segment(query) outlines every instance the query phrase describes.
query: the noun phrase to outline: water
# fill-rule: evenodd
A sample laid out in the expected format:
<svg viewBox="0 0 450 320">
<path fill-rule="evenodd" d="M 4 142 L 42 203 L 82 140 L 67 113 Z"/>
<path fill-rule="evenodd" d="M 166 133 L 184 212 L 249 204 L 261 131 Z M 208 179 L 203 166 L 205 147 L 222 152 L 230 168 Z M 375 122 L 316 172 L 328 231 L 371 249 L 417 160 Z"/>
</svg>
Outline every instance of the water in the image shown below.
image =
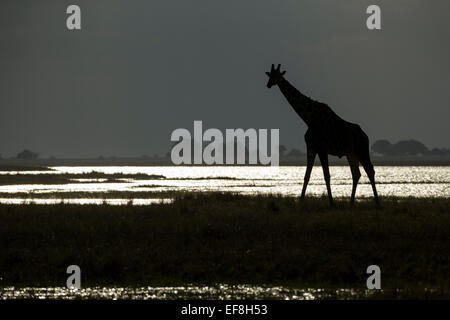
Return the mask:
<svg viewBox="0 0 450 320">
<path fill-rule="evenodd" d="M 41 204 L 45 205 L 58 204 L 68 204 L 91 205 L 100 205 L 104 204 L 111 205 L 126 205 L 130 204 L 135 205 L 145 205 L 158 204 L 169 203 L 174 202 L 170 199 L 106 199 L 90 198 L 68 199 L 47 199 L 14 198 L 0 198 L 0 203 L 9 204 Z"/>
<path fill-rule="evenodd" d="M 135 174 L 142 173 L 150 175 L 163 175 L 165 179 L 123 179 L 119 182 L 110 183 L 102 179 L 74 179 L 72 183 L 66 184 L 34 184 L 6 185 L 0 186 L 0 193 L 8 193 L 12 195 L 0 199 L 0 203 L 24 203 L 32 201 L 36 203 L 58 203 L 62 201 L 56 196 L 60 192 L 95 192 L 121 191 L 132 192 L 197 191 L 212 191 L 235 192 L 243 194 L 271 193 L 297 197 L 301 192 L 305 166 L 275 167 L 233 167 L 227 166 L 215 167 L 149 166 L 145 167 L 121 166 L 73 166 L 71 167 L 52 167 L 53 171 L 42 171 L 24 172 L 4 171 L 0 174 L 79 174 L 94 171 L 109 174 L 119 173 L 128 174 Z M 376 178 L 379 194 L 383 196 L 413 197 L 450 197 L 450 166 L 385 166 L 376 168 Z M 332 190 L 334 197 L 349 197 L 351 193 L 352 180 L 349 166 L 330 167 Z M 124 199 L 97 199 L 93 196 L 85 199 L 64 199 L 65 203 L 98 204 L 105 203 L 123 205 L 132 200 L 135 205 L 144 205 L 161 201 L 161 199 L 147 199 L 128 197 Z M 316 165 L 312 172 L 306 195 L 319 196 L 326 193 L 326 189 L 321 168 Z M 357 197 L 372 197 L 372 190 L 367 177 L 363 171 L 357 190 Z M 41 195 L 39 199 L 13 198 L 13 193 L 23 192 L 33 194 L 53 194 L 47 199 Z"/>
<path fill-rule="evenodd" d="M 128 192 L 147 191 L 225 191 L 245 194 L 272 193 L 293 196 L 298 196 L 301 191 L 305 167 L 301 166 L 282 167 L 278 168 L 262 167 L 144 167 L 117 166 L 95 167 L 77 166 L 75 167 L 53 167 L 51 171 L 20 172 L 6 171 L 0 172 L 0 179 L 2 174 L 79 174 L 94 171 L 109 174 L 119 173 L 128 174 L 144 173 L 150 175 L 163 175 L 165 179 L 126 179 L 116 183 L 110 183 L 105 179 L 75 179 L 70 184 L 40 184 L 0 185 L 0 193 L 14 194 L 20 192 L 41 194 L 39 198 L 8 197 L 0 198 L 0 203 L 10 203 L 19 204 L 33 202 L 39 204 L 60 203 L 62 199 L 54 196 L 61 192 L 93 192 L 124 191 Z M 243 285 L 233 286 L 224 284 L 215 286 L 141 287 L 143 288 L 85 288 L 75 291 L 60 287 L 36 288 L 20 288 L 8 287 L 0 288 L 0 299 L 160 299 L 273 299 L 296 300 L 333 299 L 348 299 L 369 298 L 374 291 L 346 289 L 299 289 Z M 450 167 L 401 167 L 387 166 L 376 168 L 377 189 L 382 196 L 450 197 Z M 97 198 L 93 197 L 87 198 L 64 199 L 64 203 L 93 204 L 103 204 L 126 205 L 131 200 L 134 205 L 145 205 L 164 201 L 170 203 L 170 199 L 128 197 L 124 199 L 117 198 L 109 199 Z M 332 190 L 335 197 L 350 197 L 352 181 L 349 167 L 330 167 L 332 181 Z M 319 196 L 326 193 L 321 167 L 314 167 L 308 188 L 307 195 Z M 363 172 L 357 191 L 357 197 L 372 197 L 372 191 L 368 180 Z M 49 197 L 41 196 L 47 193 Z"/>
<path fill-rule="evenodd" d="M 132 288 L 114 287 L 108 288 L 104 287 L 84 288 L 77 290 L 71 290 L 61 287 L 50 287 L 34 288 L 30 287 L 20 288 L 9 287 L 5 288 L 0 288 L 0 300 L 27 299 L 59 299 L 63 300 L 86 299 L 101 299 L 116 300 L 120 299 L 137 300 L 192 299 L 215 299 L 219 300 L 242 299 L 270 299 L 293 300 L 339 299 L 349 299 L 368 298 L 373 295 L 375 290 L 335 289 L 337 290 L 325 289 L 316 289 L 312 288 L 304 289 L 295 289 L 283 287 L 271 287 L 244 285 L 237 285 L 231 286 L 224 284 L 213 286 L 188 286 L 166 287 L 148 287 Z"/>
</svg>

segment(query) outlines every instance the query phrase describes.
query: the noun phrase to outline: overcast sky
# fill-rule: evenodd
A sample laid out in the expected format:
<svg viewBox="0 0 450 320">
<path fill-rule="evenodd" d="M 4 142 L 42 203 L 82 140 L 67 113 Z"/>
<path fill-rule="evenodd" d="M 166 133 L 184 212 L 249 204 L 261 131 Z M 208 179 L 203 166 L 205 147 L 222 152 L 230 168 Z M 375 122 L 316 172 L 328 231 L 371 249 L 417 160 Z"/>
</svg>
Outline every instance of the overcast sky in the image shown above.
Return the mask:
<svg viewBox="0 0 450 320">
<path fill-rule="evenodd" d="M 164 154 L 171 148 L 170 135 L 175 128 L 192 128 L 194 120 L 202 120 L 205 128 L 280 128 L 280 142 L 289 147 L 304 148 L 305 124 L 294 112 L 276 87 L 267 90 L 265 73 L 272 63 L 280 63 L 287 72 L 285 77 L 303 93 L 329 105 L 335 112 L 348 121 L 359 123 L 373 141 L 383 138 L 393 141 L 416 138 L 430 147 L 450 147 L 450 0 L 398 0 L 394 1 L 334 0 L 239 0 L 65 1 L 1 0 L 0 6 L 0 153 L 7 158 L 26 148 L 39 152 L 43 156 L 69 157 L 132 156 Z M 382 10 L 382 31 L 369 31 L 366 27 L 366 7 L 371 4 L 379 4 Z M 66 27 L 66 9 L 69 4 L 78 4 L 82 11 L 82 31 L 69 31 Z"/>
</svg>

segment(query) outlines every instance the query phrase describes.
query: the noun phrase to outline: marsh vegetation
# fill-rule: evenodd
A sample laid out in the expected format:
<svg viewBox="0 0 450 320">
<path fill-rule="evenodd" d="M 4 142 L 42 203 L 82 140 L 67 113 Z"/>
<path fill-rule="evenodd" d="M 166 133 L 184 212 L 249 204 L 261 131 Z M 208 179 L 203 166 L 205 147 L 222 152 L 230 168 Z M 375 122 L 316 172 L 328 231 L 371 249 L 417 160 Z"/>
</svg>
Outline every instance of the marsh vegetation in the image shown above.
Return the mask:
<svg viewBox="0 0 450 320">
<path fill-rule="evenodd" d="M 147 206 L 71 205 L 0 205 L 0 286 L 32 287 L 43 286 L 65 286 L 67 265 L 77 264 L 82 268 L 84 286 L 127 286 L 136 287 L 162 285 L 166 286 L 187 284 L 210 285 L 219 283 L 275 286 L 280 285 L 295 288 L 366 288 L 366 267 L 375 263 L 381 267 L 383 289 L 408 290 L 420 295 L 430 288 L 447 297 L 450 283 L 450 199 L 382 198 L 382 210 L 375 210 L 372 201 L 361 201 L 352 207 L 348 203 L 348 199 L 338 199 L 335 208 L 331 208 L 325 198 L 311 198 L 301 201 L 296 198 L 280 196 L 246 196 L 227 193 L 178 193 L 172 203 Z"/>
</svg>

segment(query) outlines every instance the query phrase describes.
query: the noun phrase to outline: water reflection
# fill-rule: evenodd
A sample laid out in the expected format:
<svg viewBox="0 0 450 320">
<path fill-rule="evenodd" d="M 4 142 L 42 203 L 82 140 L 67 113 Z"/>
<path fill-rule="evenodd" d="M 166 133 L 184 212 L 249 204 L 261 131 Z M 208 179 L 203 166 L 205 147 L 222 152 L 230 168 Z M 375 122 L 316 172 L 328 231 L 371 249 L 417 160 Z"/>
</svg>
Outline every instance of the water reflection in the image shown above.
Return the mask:
<svg viewBox="0 0 450 320">
<path fill-rule="evenodd" d="M 144 205 L 159 204 L 170 203 L 174 201 L 171 199 L 111 199 L 82 198 L 68 199 L 38 199 L 40 198 L 33 199 L 11 198 L 0 198 L 0 203 L 7 204 L 35 204 L 39 205 L 60 204 L 67 204 L 90 205 L 100 205 L 104 204 L 111 205 Z"/>
<path fill-rule="evenodd" d="M 64 192 L 86 192 L 90 193 L 101 192 L 156 192 L 179 191 L 227 191 L 245 194 L 268 193 L 296 196 L 300 195 L 305 170 L 305 166 L 275 167 L 232 167 L 228 166 L 214 167 L 146 166 L 148 167 L 116 166 L 79 166 L 75 167 L 52 167 L 53 171 L 37 171 L 32 174 L 77 174 L 88 173 L 93 171 L 108 174 L 120 173 L 125 174 L 163 175 L 166 179 L 121 179 L 115 182 L 109 182 L 105 179 L 74 179 L 73 183 L 63 184 L 32 184 L 6 185 L 0 186 L 0 193 L 10 193 L 53 194 L 51 198 L 55 198 L 55 193 Z M 379 193 L 386 196 L 409 197 L 450 197 L 450 167 L 421 166 L 417 167 L 399 167 L 388 166 L 377 167 L 376 177 Z M 335 197 L 350 197 L 352 181 L 350 170 L 346 165 L 338 167 L 330 167 L 331 174 L 332 190 Z M 326 189 L 321 168 L 317 166 L 313 169 L 308 189 L 308 195 L 319 196 L 326 193 Z M 372 197 L 372 191 L 367 178 L 364 173 L 357 188 L 357 197 Z M 83 202 L 99 202 L 94 199 L 78 199 Z M 19 172 L 6 172 L 1 173 L 13 173 L 22 174 Z M 141 199 L 133 199 L 137 204 Z M 121 199 L 111 199 L 116 202 Z"/>
<path fill-rule="evenodd" d="M 70 300 L 77 299 L 113 299 L 111 300 L 124 299 L 148 300 L 155 299 L 216 299 L 220 300 L 241 299 L 270 299 L 293 300 L 336 299 L 350 299 L 367 298 L 371 296 L 375 290 L 338 289 L 337 290 L 323 289 L 295 289 L 278 286 L 279 287 L 271 287 L 240 285 L 231 286 L 224 284 L 214 286 L 194 286 L 160 287 L 120 288 L 107 288 L 103 287 L 87 288 L 76 290 L 71 290 L 62 287 L 36 288 L 19 288 L 9 287 L 0 289 L 0 299 L 6 300 L 13 299 L 66 299 Z"/>
</svg>

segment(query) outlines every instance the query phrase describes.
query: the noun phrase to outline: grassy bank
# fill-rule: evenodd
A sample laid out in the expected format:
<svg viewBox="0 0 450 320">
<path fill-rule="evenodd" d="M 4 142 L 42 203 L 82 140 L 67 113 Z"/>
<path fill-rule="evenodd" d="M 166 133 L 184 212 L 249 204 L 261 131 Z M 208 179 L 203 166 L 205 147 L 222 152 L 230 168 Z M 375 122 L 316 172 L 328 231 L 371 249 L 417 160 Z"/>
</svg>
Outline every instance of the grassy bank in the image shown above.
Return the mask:
<svg viewBox="0 0 450 320">
<path fill-rule="evenodd" d="M 365 289 L 367 266 L 375 264 L 381 267 L 383 288 L 401 288 L 419 291 L 428 288 L 450 289 L 450 199 L 383 199 L 383 210 L 375 210 L 372 201 L 363 201 L 351 207 L 346 200 L 337 200 L 337 208 L 330 208 L 326 199 L 319 198 L 302 201 L 292 198 L 273 196 L 243 196 L 228 194 L 184 194 L 170 204 L 142 207 L 138 206 L 20 205 L 0 205 L 0 286 L 65 286 L 67 265 L 76 264 L 81 267 L 83 286 L 140 286 L 153 285 L 238 283 L 327 288 L 341 287 Z"/>
<path fill-rule="evenodd" d="M 32 171 L 51 171 L 54 169 L 48 168 L 50 167 L 31 165 L 16 165 L 18 164 L 6 165 L 0 164 L 0 171 L 15 171 L 19 172 Z"/>
<path fill-rule="evenodd" d="M 116 183 L 125 182 L 126 179 L 143 180 L 166 179 L 161 175 L 153 175 L 141 173 L 130 174 L 120 173 L 114 173 L 110 174 L 94 171 L 89 172 L 72 174 L 70 173 L 46 174 L 28 174 L 24 173 L 4 174 L 0 175 L 0 185 L 9 185 L 32 184 L 57 184 L 80 183 L 97 183 L 101 182 L 106 183 Z M 84 180 L 88 181 L 78 181 L 79 179 Z"/>
</svg>

